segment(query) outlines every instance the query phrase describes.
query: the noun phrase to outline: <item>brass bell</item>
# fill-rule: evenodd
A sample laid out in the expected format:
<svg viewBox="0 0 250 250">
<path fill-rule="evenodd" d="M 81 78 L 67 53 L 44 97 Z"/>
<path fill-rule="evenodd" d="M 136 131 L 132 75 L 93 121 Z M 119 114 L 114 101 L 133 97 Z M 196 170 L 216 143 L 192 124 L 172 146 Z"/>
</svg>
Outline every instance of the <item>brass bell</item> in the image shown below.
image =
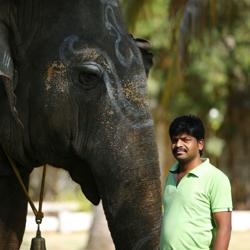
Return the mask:
<svg viewBox="0 0 250 250">
<path fill-rule="evenodd" d="M 38 226 L 37 233 L 36 232 L 36 237 L 34 238 L 32 238 L 31 246 L 30 250 L 46 250 L 45 240 L 42 236 L 41 238 L 41 233 L 39 228 L 39 224 Z"/>
<path fill-rule="evenodd" d="M 31 246 L 30 250 L 46 250 L 45 239 L 41 237 L 36 237 L 32 239 Z"/>
</svg>

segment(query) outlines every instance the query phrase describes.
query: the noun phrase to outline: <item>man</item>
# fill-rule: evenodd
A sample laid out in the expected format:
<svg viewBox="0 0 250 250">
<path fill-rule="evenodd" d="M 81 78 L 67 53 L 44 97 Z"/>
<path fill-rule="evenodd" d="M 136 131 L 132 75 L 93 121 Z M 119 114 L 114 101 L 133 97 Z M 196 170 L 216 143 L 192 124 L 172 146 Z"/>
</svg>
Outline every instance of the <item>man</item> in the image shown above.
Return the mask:
<svg viewBox="0 0 250 250">
<path fill-rule="evenodd" d="M 232 203 L 230 182 L 226 176 L 218 169 L 209 163 L 209 159 L 201 158 L 204 147 L 204 126 L 199 118 L 192 115 L 185 115 L 176 118 L 170 126 L 169 133 L 172 145 L 172 152 L 177 162 L 170 170 L 166 180 L 163 199 L 164 211 L 162 228 L 161 233 L 161 241 L 160 250 L 227 250 L 229 244 L 231 233 L 231 219 Z"/>
</svg>

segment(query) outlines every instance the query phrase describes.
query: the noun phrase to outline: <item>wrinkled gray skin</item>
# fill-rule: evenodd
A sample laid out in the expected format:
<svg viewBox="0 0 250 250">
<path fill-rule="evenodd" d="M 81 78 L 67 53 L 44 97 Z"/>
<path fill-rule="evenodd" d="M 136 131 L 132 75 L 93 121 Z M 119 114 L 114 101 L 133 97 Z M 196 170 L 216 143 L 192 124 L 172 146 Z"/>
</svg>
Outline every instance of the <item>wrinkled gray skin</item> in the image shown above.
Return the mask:
<svg viewBox="0 0 250 250">
<path fill-rule="evenodd" d="M 73 180 L 80 184 L 84 194 L 95 206 L 102 199 L 105 212 L 116 249 L 123 250 L 153 250 L 159 247 L 159 238 L 161 210 L 159 171 L 156 147 L 153 135 L 152 121 L 146 99 L 146 78 L 140 51 L 135 42 L 126 32 L 121 21 L 117 0 L 0 0 L 0 203 L 0 250 L 14 250 L 19 249 L 24 232 L 27 203 L 3 151 L 8 153 L 17 164 L 27 186 L 30 172 L 33 168 L 46 163 L 68 170 Z"/>
</svg>

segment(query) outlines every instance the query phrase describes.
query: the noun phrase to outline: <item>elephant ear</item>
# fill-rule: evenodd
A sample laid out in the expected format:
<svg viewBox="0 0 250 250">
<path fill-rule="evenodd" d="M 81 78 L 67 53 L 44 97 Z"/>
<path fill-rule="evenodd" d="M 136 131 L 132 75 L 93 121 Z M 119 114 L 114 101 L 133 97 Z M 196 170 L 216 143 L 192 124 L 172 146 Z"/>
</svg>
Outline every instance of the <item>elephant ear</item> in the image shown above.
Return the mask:
<svg viewBox="0 0 250 250">
<path fill-rule="evenodd" d="M 18 113 L 16 109 L 16 97 L 14 91 L 14 65 L 10 44 L 10 39 L 9 35 L 10 33 L 8 28 L 4 23 L 4 22 L 0 20 L 0 84 L 3 84 L 5 89 L 10 107 L 10 110 L 16 121 L 21 125 L 23 125 L 18 116 Z"/>
<path fill-rule="evenodd" d="M 147 77 L 148 75 L 150 70 L 153 64 L 153 53 L 149 50 L 151 49 L 151 45 L 149 41 L 141 38 L 134 38 L 134 40 L 138 48 L 139 48 L 142 55 L 144 66 L 146 73 Z"/>
<path fill-rule="evenodd" d="M 1 146 L 0 147 L 0 179 L 3 176 L 9 176 L 13 175 L 13 171 L 9 162 Z"/>
</svg>

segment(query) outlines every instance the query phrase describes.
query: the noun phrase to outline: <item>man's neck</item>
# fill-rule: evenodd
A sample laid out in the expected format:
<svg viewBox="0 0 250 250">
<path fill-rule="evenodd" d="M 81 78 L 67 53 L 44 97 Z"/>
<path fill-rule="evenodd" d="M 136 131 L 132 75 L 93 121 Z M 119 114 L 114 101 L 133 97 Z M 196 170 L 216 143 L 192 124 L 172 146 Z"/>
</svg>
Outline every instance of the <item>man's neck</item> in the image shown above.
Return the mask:
<svg viewBox="0 0 250 250">
<path fill-rule="evenodd" d="M 200 158 L 196 158 L 191 161 L 186 162 L 184 161 L 185 162 L 180 162 L 179 160 L 178 164 L 179 166 L 178 171 L 179 173 L 183 172 L 181 173 L 187 173 L 193 169 L 201 164 L 202 162 L 201 158 L 199 157 Z"/>
</svg>

